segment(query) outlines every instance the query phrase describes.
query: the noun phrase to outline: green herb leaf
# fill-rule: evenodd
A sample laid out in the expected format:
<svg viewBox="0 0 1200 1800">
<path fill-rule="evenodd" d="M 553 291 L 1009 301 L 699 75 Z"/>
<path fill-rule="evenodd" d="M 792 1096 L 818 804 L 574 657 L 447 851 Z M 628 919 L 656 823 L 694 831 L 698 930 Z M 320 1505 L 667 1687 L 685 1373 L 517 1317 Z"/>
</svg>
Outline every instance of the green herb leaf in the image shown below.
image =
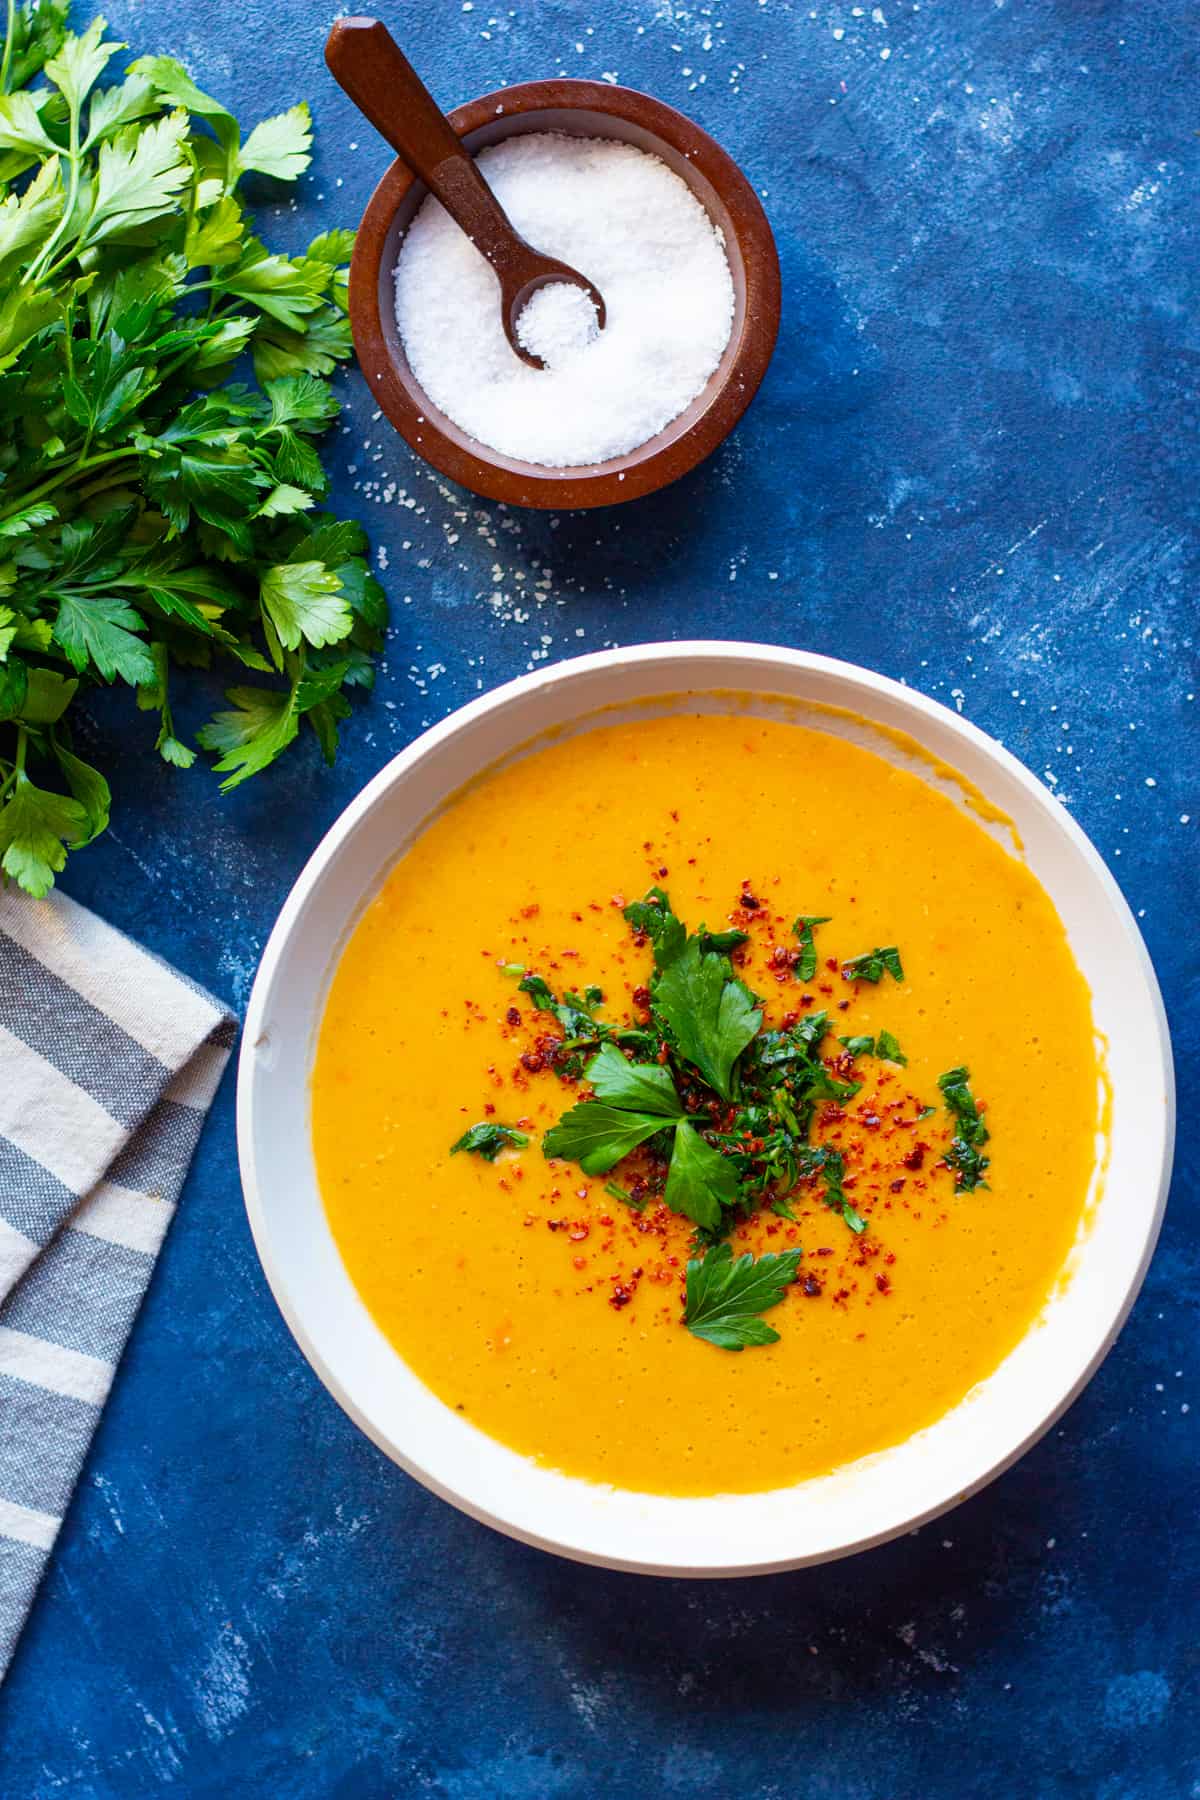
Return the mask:
<svg viewBox="0 0 1200 1800">
<path fill-rule="evenodd" d="M 680 1122 L 675 1129 L 673 1150 L 664 1196 L 666 1204 L 672 1211 L 685 1215 L 704 1230 L 717 1230 L 721 1224 L 723 1207 L 732 1206 L 738 1198 L 737 1172 L 734 1163 L 709 1146 L 692 1123 Z"/>
<path fill-rule="evenodd" d="M 233 710 L 219 713 L 196 734 L 202 748 L 220 753 L 215 770 L 228 776 L 221 786 L 227 791 L 269 766 L 295 738 L 300 727 L 293 695 L 263 688 L 239 687 L 228 690 L 226 697 L 233 703 Z"/>
<path fill-rule="evenodd" d="M 340 579 L 320 561 L 279 564 L 264 572 L 260 589 L 263 608 L 273 624 L 284 647 L 296 650 L 303 639 L 316 648 L 337 642 L 348 634 L 353 624 L 352 613 L 342 596 Z"/>
<path fill-rule="evenodd" d="M 737 929 L 729 929 L 717 932 L 710 931 L 702 925 L 697 934 L 702 951 L 726 955 L 749 941 L 749 934 Z"/>
<path fill-rule="evenodd" d="M 300 102 L 284 113 L 264 120 L 252 130 L 239 152 L 238 167 L 240 171 L 254 171 L 285 181 L 294 181 L 310 165 L 312 137 L 310 112 L 307 103 Z"/>
<path fill-rule="evenodd" d="M 122 600 L 98 595 L 83 595 L 68 590 L 61 593 L 54 628 L 54 636 L 75 669 L 80 672 L 93 665 L 101 680 L 110 681 L 116 676 L 135 686 L 153 680 L 154 670 L 149 650 L 136 632 L 144 629 L 144 622 L 139 614 Z"/>
<path fill-rule="evenodd" d="M 800 915 L 793 921 L 792 930 L 799 940 L 799 957 L 795 971 L 797 979 L 802 982 L 811 981 L 815 975 L 817 966 L 817 955 L 814 936 L 814 927 L 831 921 L 830 916 Z"/>
<path fill-rule="evenodd" d="M 683 1109 L 670 1073 L 664 1066 L 630 1063 L 612 1043 L 605 1043 L 587 1066 L 585 1073 L 598 1099 L 626 1110 L 659 1115 L 664 1119 L 683 1118 Z"/>
<path fill-rule="evenodd" d="M 687 938 L 686 928 L 673 912 L 668 895 L 661 887 L 653 886 L 642 900 L 629 903 L 622 915 L 636 933 L 649 937 L 653 945 L 655 969 L 661 970 L 670 965 L 681 953 Z"/>
<path fill-rule="evenodd" d="M 876 1054 L 881 1058 L 902 1066 L 906 1065 L 908 1060 L 895 1036 L 885 1029 L 878 1034 L 876 1048 Z"/>
<path fill-rule="evenodd" d="M 898 981 L 904 980 L 904 975 L 899 952 L 896 946 L 884 946 L 866 952 L 842 965 L 844 979 L 878 984 L 886 972 Z"/>
<path fill-rule="evenodd" d="M 797 1276 L 802 1253 L 799 1249 L 756 1257 L 744 1254 L 734 1259 L 728 1243 L 709 1249 L 702 1259 L 688 1260 L 684 1324 L 696 1336 L 717 1347 L 733 1351 L 777 1342 L 779 1334 L 759 1316 L 779 1303 Z"/>
<path fill-rule="evenodd" d="M 107 239 L 124 236 L 173 210 L 177 196 L 192 174 L 184 146 L 187 130 L 187 115 L 181 110 L 142 127 L 129 128 L 113 141 L 101 143 L 98 155 L 98 172 L 91 212 L 81 242 L 90 247 Z"/>
<path fill-rule="evenodd" d="M 78 847 L 93 840 L 108 827 L 112 795 L 108 783 L 99 771 L 67 750 L 55 740 L 53 744 L 54 753 L 66 779 L 72 795 L 82 809 L 86 826 L 86 834 L 73 841 L 72 847 Z"/>
<path fill-rule="evenodd" d="M 969 1089 L 969 1069 L 963 1065 L 946 1072 L 938 1078 L 938 1085 L 942 1092 L 946 1106 L 956 1121 L 956 1131 L 945 1159 L 954 1173 L 956 1189 L 965 1192 L 989 1185 L 983 1178 L 991 1160 L 982 1153 L 982 1147 L 990 1140 L 990 1132 Z"/>
<path fill-rule="evenodd" d="M 702 951 L 698 939 L 690 938 L 681 952 L 659 974 L 653 996 L 654 1010 L 665 1026 L 678 1053 L 696 1067 L 721 1098 L 730 1099 L 733 1067 L 762 1024 L 762 1012 L 742 982 L 732 978 L 725 958 Z"/>
<path fill-rule="evenodd" d="M 18 773 L 7 801 L 0 810 L 0 869 L 35 898 L 43 898 L 53 885 L 54 875 L 64 867 L 68 849 L 86 841 L 90 824 L 84 807 L 78 800 L 37 787 L 22 771 Z"/>
<path fill-rule="evenodd" d="M 488 1162 L 494 1162 L 505 1147 L 524 1148 L 530 1141 L 528 1135 L 516 1129 L 496 1122 L 482 1121 L 469 1128 L 451 1147 L 451 1154 L 466 1152 L 476 1154 Z"/>
<path fill-rule="evenodd" d="M 607 1174 L 621 1159 L 669 1124 L 662 1114 L 630 1111 L 598 1101 L 584 1101 L 572 1107 L 542 1139 L 545 1156 L 577 1162 L 587 1175 Z"/>
</svg>

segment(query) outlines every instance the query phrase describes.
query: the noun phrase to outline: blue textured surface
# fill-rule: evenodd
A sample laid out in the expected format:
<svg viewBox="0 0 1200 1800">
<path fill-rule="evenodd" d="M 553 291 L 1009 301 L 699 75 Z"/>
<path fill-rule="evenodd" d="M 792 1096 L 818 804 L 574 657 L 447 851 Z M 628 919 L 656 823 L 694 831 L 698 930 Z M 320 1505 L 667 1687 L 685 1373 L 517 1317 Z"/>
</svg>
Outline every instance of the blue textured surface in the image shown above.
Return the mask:
<svg viewBox="0 0 1200 1800">
<path fill-rule="evenodd" d="M 332 775 L 307 752 L 225 801 L 204 773 L 155 772 L 124 709 L 97 715 L 96 751 L 116 769 L 114 831 L 72 864 L 68 889 L 241 1006 L 276 908 L 320 832 L 392 751 L 468 696 L 534 664 L 615 641 L 704 634 L 765 638 L 856 658 L 959 706 L 1051 783 L 1101 847 L 1141 920 L 1172 1011 L 1184 1120 L 1174 1200 L 1144 1294 L 1114 1354 L 1057 1431 L 995 1486 L 930 1529 L 847 1564 L 749 1584 L 654 1583 L 569 1566 L 496 1537 L 423 1492 L 361 1438 L 310 1374 L 269 1298 L 243 1220 L 226 1083 L 5 1696 L 4 1800 L 158 1795 L 467 1800 L 633 1796 L 1174 1800 L 1200 1795 L 1196 1170 L 1196 686 L 1189 537 L 1197 522 L 1196 13 L 1175 1 L 809 5 L 781 0 L 407 2 L 387 17 L 444 102 L 558 69 L 645 87 L 689 111 L 731 149 L 763 192 L 782 252 L 786 310 L 776 362 L 735 440 L 675 491 L 604 516 L 517 517 L 443 488 L 375 421 L 361 380 L 348 377 L 336 492 L 368 522 L 396 611 L 385 673 Z M 319 155 L 283 235 L 354 221 L 387 157 L 323 74 L 324 12 L 305 2 L 120 4 L 112 23 L 139 50 L 171 50 L 250 119 L 313 96 Z"/>
</svg>

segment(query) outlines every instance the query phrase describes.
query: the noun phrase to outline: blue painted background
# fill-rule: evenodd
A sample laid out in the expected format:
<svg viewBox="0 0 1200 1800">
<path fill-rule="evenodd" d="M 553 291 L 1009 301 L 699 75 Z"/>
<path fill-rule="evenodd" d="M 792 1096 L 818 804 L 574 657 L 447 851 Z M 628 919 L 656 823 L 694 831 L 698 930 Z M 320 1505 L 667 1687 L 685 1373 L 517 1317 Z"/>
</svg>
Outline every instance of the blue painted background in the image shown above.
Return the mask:
<svg viewBox="0 0 1200 1800">
<path fill-rule="evenodd" d="M 114 830 L 72 864 L 67 888 L 241 1006 L 273 916 L 302 861 L 346 801 L 394 750 L 476 691 L 540 663 L 612 642 L 701 634 L 764 638 L 856 658 L 939 697 L 1003 739 L 1063 798 L 1100 846 L 1142 922 L 1171 1010 L 1182 1089 L 1180 1165 L 1161 1247 L 1131 1324 L 1094 1383 L 1051 1437 L 987 1492 L 917 1537 L 829 1569 L 734 1585 L 660 1584 L 560 1564 L 463 1519 L 405 1478 L 356 1433 L 310 1374 L 271 1303 L 242 1216 L 227 1082 L 4 1698 L 4 1800 L 136 1800 L 151 1794 L 355 1800 L 591 1800 L 592 1795 L 838 1800 L 1183 1800 L 1200 1795 L 1200 1542 L 1196 1136 L 1197 669 L 1193 633 L 1198 478 L 1195 10 L 1178 0 L 923 0 L 879 9 L 792 0 L 406 1 L 385 14 L 446 105 L 507 81 L 562 71 L 646 87 L 694 115 L 738 157 L 764 195 L 784 262 L 785 312 L 778 352 L 762 393 L 732 443 L 676 490 L 604 516 L 516 516 L 449 489 L 412 461 L 349 375 L 343 431 L 333 447 L 338 502 L 367 520 L 396 617 L 381 681 L 331 775 L 304 749 L 268 779 L 223 800 L 206 774 L 155 769 L 146 721 L 115 705 L 97 712 L 93 748 L 115 772 Z M 287 241 L 357 216 L 387 156 L 323 73 L 326 11 L 306 0 L 116 2 L 112 25 L 138 50 L 172 50 L 249 120 L 309 95 L 319 124 L 314 169 L 269 229 Z"/>
</svg>

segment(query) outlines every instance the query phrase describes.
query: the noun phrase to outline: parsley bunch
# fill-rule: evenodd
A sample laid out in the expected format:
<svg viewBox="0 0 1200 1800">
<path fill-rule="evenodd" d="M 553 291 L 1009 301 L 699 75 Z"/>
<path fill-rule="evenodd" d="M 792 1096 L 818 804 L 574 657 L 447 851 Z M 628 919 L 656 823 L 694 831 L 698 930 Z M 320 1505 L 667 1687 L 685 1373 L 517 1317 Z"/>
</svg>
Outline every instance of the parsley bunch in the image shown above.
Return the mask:
<svg viewBox="0 0 1200 1800">
<path fill-rule="evenodd" d="M 382 591 L 367 569 L 362 529 L 317 510 L 328 486 L 315 444 L 339 410 L 325 378 L 351 351 L 345 312 L 350 231 L 324 232 L 300 258 L 273 253 L 253 234 L 240 188 L 247 174 L 293 182 L 310 163 L 311 127 L 304 102 L 242 134 L 235 118 L 168 57 L 142 57 L 116 85 L 97 85 L 121 45 L 105 40 L 101 17 L 80 35 L 67 35 L 68 0 L 9 0 L 0 73 L 0 869 L 34 896 L 46 894 L 70 850 L 91 840 L 108 823 L 109 786 L 74 750 L 70 723 L 76 694 L 95 684 L 127 683 L 140 709 L 157 715 L 155 749 L 166 762 L 187 769 L 197 753 L 175 730 L 170 687 L 173 670 L 224 662 L 261 678 L 228 689 L 228 705 L 196 734 L 229 788 L 266 767 L 308 726 L 332 762 L 350 688 L 369 687 L 387 613 Z M 254 384 L 226 379 L 243 352 L 253 360 Z"/>
</svg>

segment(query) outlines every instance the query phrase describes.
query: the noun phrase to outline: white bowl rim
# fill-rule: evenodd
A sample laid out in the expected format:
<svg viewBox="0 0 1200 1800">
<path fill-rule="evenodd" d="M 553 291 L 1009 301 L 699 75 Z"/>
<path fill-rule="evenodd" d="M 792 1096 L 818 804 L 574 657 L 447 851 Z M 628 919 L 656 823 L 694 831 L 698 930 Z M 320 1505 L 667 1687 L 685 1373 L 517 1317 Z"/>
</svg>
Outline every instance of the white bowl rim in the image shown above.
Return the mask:
<svg viewBox="0 0 1200 1800">
<path fill-rule="evenodd" d="M 327 830 L 296 879 L 265 946 L 249 1000 L 239 1056 L 236 1109 L 239 1161 L 250 1230 L 271 1291 L 302 1353 L 342 1409 L 387 1456 L 426 1487 L 475 1519 L 514 1538 L 572 1560 L 658 1576 L 736 1577 L 779 1572 L 858 1553 L 914 1530 L 967 1499 L 1009 1468 L 1052 1427 L 1087 1385 L 1115 1341 L 1137 1297 L 1156 1245 L 1170 1183 L 1175 1129 L 1175 1084 L 1168 1024 L 1156 976 L 1133 914 L 1105 862 L 1072 815 L 1012 753 L 970 721 L 909 686 L 857 664 L 789 647 L 752 642 L 696 639 L 613 648 L 563 660 L 510 680 L 458 708 L 415 738 L 370 779 Z M 1033 1399 L 1030 1419 L 1017 1438 L 983 1454 L 969 1478 L 955 1481 L 952 1491 L 934 1491 L 920 1508 L 845 1542 L 765 1557 L 726 1541 L 699 1558 L 673 1559 L 656 1540 L 653 1555 L 593 1545 L 586 1516 L 572 1528 L 544 1529 L 514 1507 L 446 1482 L 422 1462 L 420 1449 L 398 1443 L 332 1369 L 287 1278 L 264 1203 L 265 1179 L 256 1144 L 257 1047 L 294 928 L 315 887 L 354 831 L 395 783 L 455 734 L 548 688 L 600 673 L 661 667 L 657 696 L 728 693 L 789 697 L 771 682 L 772 671 L 829 678 L 853 690 L 846 707 L 872 725 L 872 695 L 955 737 L 1008 776 L 1030 804 L 1066 839 L 1110 909 L 1134 960 L 1153 1025 L 1154 1074 L 1163 1094 L 1160 1123 L 1148 1148 L 1144 1223 L 1119 1301 L 1110 1308 L 1090 1352 L 1065 1383 Z M 719 1506 L 732 1509 L 765 1496 L 740 1493 L 699 1499 L 624 1494 L 540 1468 L 536 1476 L 582 1492 L 680 1509 Z M 730 681 L 688 679 L 688 663 L 726 660 L 743 665 Z M 591 698 L 574 716 L 581 720 L 613 703 Z M 485 1438 L 506 1457 L 532 1469 L 537 1466 Z M 761 686 L 751 686 L 746 670 L 762 673 Z M 513 735 L 514 749 L 539 732 Z"/>
</svg>

